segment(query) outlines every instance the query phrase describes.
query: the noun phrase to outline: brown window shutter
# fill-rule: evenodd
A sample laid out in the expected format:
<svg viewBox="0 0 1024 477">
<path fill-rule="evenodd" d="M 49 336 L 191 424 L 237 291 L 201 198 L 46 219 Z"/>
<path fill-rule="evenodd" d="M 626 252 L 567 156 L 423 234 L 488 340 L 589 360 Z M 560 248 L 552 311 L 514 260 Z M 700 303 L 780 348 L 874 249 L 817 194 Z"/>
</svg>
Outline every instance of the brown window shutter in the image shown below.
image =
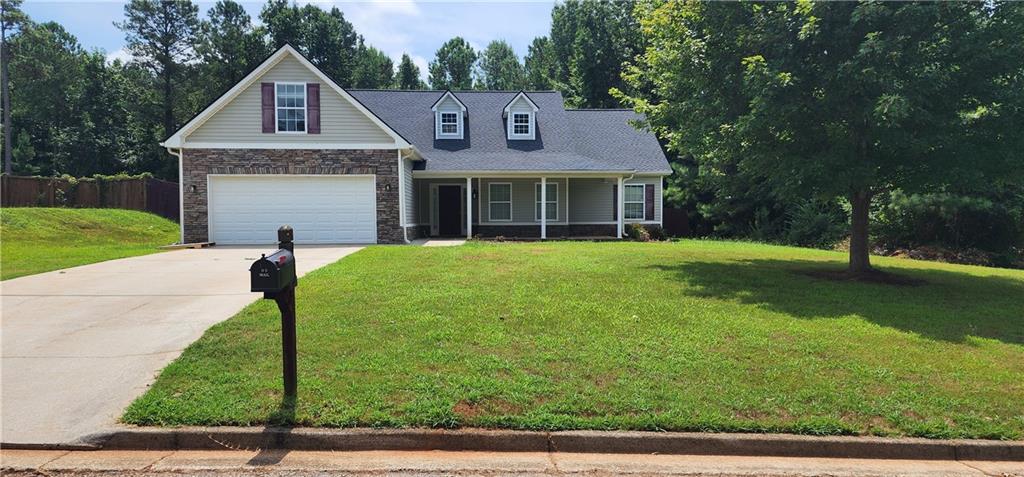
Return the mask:
<svg viewBox="0 0 1024 477">
<path fill-rule="evenodd" d="M 644 211 L 645 220 L 655 220 L 655 184 L 645 184 L 645 213 Z"/>
<path fill-rule="evenodd" d="M 320 121 L 320 84 L 316 83 L 307 83 L 306 87 L 307 97 L 307 134 L 320 134 L 321 130 Z"/>
<path fill-rule="evenodd" d="M 275 116 L 275 94 L 274 83 L 261 83 L 261 89 L 262 129 L 262 133 L 276 133 Z"/>
<path fill-rule="evenodd" d="M 615 183 L 612 186 L 613 191 L 612 198 L 612 220 L 618 220 L 618 215 L 617 217 L 618 209 L 618 200 L 617 195 L 618 187 Z"/>
</svg>

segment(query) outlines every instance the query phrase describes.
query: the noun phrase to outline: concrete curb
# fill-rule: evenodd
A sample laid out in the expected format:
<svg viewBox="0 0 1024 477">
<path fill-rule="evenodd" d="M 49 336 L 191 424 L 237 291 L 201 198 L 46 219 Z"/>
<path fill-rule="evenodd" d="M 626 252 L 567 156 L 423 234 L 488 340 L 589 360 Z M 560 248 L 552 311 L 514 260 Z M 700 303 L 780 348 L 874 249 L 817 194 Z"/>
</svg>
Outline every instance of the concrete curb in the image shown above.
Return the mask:
<svg viewBox="0 0 1024 477">
<path fill-rule="evenodd" d="M 407 451 L 441 450 L 450 451 L 610 453 L 615 454 L 666 454 L 891 459 L 1024 461 L 1024 441 L 946 440 L 844 436 L 813 436 L 778 434 L 749 434 L 610 431 L 570 431 L 548 432 L 475 429 L 366 429 L 215 427 L 182 427 L 178 428 L 127 428 L 89 436 L 68 445 L 83 449 L 126 450 L 246 450 L 267 449 L 351 451 L 384 450 Z M 1 445 L 5 448 L 26 447 Z"/>
</svg>

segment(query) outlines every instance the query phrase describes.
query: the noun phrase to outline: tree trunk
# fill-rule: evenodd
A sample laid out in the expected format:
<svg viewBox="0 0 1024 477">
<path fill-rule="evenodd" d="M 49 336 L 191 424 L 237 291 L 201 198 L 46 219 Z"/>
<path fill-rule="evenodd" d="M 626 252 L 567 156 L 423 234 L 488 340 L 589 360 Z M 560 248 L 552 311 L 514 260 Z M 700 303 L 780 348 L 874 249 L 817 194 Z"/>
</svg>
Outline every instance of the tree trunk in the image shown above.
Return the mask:
<svg viewBox="0 0 1024 477">
<path fill-rule="evenodd" d="M 9 175 L 13 173 L 12 140 L 12 131 L 10 105 L 9 74 L 9 54 L 6 36 L 6 30 L 0 37 L 0 97 L 0 107 L 3 111 L 2 115 L 3 129 L 3 149 L 4 173 Z"/>
<path fill-rule="evenodd" d="M 164 139 L 168 138 L 174 131 L 173 105 L 172 76 L 169 65 L 164 65 L 163 78 L 164 86 L 163 96 L 164 116 L 163 120 L 164 124 Z"/>
<path fill-rule="evenodd" d="M 871 192 L 861 190 L 851 195 L 849 199 L 852 207 L 851 216 L 851 230 L 849 256 L 849 273 L 854 274 L 862 274 L 872 271 L 869 256 L 869 247 L 868 226 Z"/>
</svg>

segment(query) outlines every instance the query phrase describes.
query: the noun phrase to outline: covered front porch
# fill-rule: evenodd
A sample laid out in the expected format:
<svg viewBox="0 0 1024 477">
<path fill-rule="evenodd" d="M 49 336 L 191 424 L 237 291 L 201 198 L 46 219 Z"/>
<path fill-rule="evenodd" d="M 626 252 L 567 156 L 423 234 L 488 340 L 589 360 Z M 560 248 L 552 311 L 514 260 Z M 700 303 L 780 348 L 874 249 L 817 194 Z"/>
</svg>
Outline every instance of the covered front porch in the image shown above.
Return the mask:
<svg viewBox="0 0 1024 477">
<path fill-rule="evenodd" d="M 430 177 L 414 176 L 413 186 L 414 224 L 420 237 L 498 237 L 530 239 L 587 238 L 623 238 L 625 225 L 632 222 L 650 225 L 661 225 L 661 176 L 638 177 L 634 175 L 553 175 Z"/>
</svg>

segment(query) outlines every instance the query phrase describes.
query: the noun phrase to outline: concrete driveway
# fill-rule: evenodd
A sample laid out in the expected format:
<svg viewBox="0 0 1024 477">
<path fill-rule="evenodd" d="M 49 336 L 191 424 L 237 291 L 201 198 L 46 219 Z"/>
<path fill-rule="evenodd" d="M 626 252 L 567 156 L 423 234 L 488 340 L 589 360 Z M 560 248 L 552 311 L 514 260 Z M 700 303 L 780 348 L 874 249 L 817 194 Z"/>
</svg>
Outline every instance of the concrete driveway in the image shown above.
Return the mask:
<svg viewBox="0 0 1024 477">
<path fill-rule="evenodd" d="M 150 385 L 159 371 L 211 326 L 230 317 L 262 295 L 249 292 L 248 264 L 273 246 L 256 247 L 224 247 L 179 250 L 145 256 L 114 260 L 0 282 L 2 357 L 0 361 L 0 406 L 2 414 L 0 442 L 11 444 L 59 444 L 114 427 L 124 408 Z M 298 246 L 295 253 L 299 275 L 333 262 L 362 248 L 353 246 Z"/>
</svg>

